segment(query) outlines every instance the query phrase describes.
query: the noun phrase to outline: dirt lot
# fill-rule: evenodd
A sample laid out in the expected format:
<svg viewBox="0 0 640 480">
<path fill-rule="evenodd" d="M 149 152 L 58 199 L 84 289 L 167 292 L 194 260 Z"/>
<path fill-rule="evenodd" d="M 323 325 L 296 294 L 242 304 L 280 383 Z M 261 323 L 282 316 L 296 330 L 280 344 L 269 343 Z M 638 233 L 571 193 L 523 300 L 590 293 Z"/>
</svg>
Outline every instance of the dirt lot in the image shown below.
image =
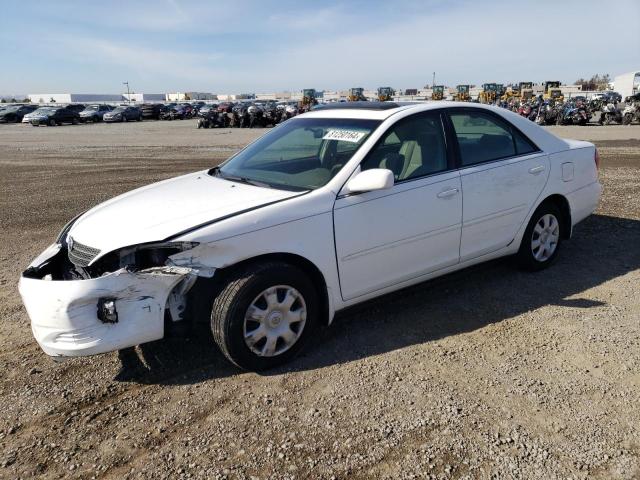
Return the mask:
<svg viewBox="0 0 640 480">
<path fill-rule="evenodd" d="M 137 353 L 145 366 L 125 382 L 118 375 L 121 364 L 117 353 L 54 364 L 34 343 L 16 288 L 20 272 L 74 214 L 119 193 L 150 182 L 213 165 L 262 132 L 243 130 L 197 130 L 192 122 L 145 122 L 138 124 L 31 128 L 24 125 L 0 125 L 0 222 L 2 229 L 0 294 L 0 478 L 407 478 L 631 479 L 640 477 L 640 127 L 553 127 L 559 135 L 596 141 L 602 155 L 604 196 L 598 213 L 576 228 L 574 238 L 565 244 L 555 267 L 533 275 L 515 270 L 509 260 L 497 261 L 393 294 L 340 314 L 332 327 L 323 331 L 310 351 L 285 368 L 262 375 L 239 372 L 224 361 L 205 332 L 196 338 L 171 338 L 141 347 Z"/>
</svg>

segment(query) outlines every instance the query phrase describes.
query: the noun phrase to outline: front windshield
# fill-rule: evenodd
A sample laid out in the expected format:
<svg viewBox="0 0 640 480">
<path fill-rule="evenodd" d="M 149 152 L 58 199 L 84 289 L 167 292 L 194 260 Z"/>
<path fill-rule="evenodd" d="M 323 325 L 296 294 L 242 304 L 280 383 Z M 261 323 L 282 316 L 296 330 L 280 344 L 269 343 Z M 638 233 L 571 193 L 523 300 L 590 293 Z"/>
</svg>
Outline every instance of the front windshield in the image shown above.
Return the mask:
<svg viewBox="0 0 640 480">
<path fill-rule="evenodd" d="M 113 113 L 120 113 L 126 110 L 126 107 L 118 107 L 113 110 Z"/>
<path fill-rule="evenodd" d="M 321 187 L 337 174 L 380 123 L 376 120 L 309 118 L 294 118 L 285 122 L 240 152 L 213 172 L 223 178 L 279 188 L 295 190 L 307 190 Z"/>
</svg>

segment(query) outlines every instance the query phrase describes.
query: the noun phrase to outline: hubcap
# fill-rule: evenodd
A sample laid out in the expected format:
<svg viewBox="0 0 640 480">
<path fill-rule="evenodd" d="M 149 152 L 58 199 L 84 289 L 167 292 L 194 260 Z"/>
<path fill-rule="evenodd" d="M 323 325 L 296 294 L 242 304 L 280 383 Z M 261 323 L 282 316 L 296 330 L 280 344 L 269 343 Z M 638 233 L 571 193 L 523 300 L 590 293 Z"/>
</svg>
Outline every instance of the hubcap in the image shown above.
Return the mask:
<svg viewBox="0 0 640 480">
<path fill-rule="evenodd" d="M 558 244 L 560 230 L 557 218 L 552 214 L 545 214 L 537 222 L 533 230 L 531 242 L 531 248 L 534 258 L 542 263 L 547 260 L 552 256 L 556 249 Z"/>
<path fill-rule="evenodd" d="M 285 285 L 278 285 L 267 289 L 260 293 L 253 301 L 247 310 L 244 321 L 244 339 L 246 344 L 254 354 L 265 357 L 271 357 L 282 354 L 291 348 L 299 339 L 303 331 L 306 320 L 306 304 L 303 297 L 295 288 Z"/>
</svg>

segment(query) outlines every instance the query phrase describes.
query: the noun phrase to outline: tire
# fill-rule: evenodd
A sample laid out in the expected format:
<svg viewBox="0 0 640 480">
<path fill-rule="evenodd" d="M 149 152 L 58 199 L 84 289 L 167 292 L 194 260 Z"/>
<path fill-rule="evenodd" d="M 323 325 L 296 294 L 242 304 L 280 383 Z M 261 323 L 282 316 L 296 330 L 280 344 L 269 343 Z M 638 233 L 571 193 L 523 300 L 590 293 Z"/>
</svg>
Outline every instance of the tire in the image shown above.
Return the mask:
<svg viewBox="0 0 640 480">
<path fill-rule="evenodd" d="M 625 114 L 623 118 L 622 123 L 624 125 L 630 125 L 632 122 L 632 114 Z"/>
<path fill-rule="evenodd" d="M 74 117 L 72 120 L 72 124 L 75 125 L 77 125 L 79 123 L 77 118 Z"/>
<path fill-rule="evenodd" d="M 52 126 L 50 127 L 56 126 L 56 121 L 53 119 L 49 119 L 48 122 L 48 126 Z"/>
<path fill-rule="evenodd" d="M 517 254 L 517 260 L 520 267 L 526 270 L 533 271 L 541 270 L 551 265 L 557 257 L 561 244 L 564 232 L 563 229 L 563 220 L 561 211 L 556 205 L 550 202 L 545 202 L 538 207 L 531 218 L 523 236 L 519 250 Z M 541 239 L 543 240 L 542 245 L 536 248 L 535 244 L 541 244 Z"/>
<path fill-rule="evenodd" d="M 123 123 L 128 121 L 127 117 L 124 115 L 122 117 L 122 121 Z"/>
<path fill-rule="evenodd" d="M 211 315 L 211 327 L 214 339 L 224 356 L 240 368 L 252 371 L 259 371 L 273 368 L 287 362 L 302 350 L 318 324 L 318 295 L 312 282 L 306 274 L 296 267 L 282 263 L 253 264 L 231 273 L 226 284 L 214 300 Z M 267 330 L 251 345 L 245 340 L 247 333 L 259 329 Z M 250 309 L 265 312 L 261 320 L 252 320 L 248 313 Z M 283 306 L 288 294 L 294 300 L 289 307 Z M 290 337 L 288 346 L 286 339 L 279 334 L 286 332 Z M 289 314 L 295 319 L 288 324 Z M 268 303 L 268 296 L 273 299 Z"/>
</svg>

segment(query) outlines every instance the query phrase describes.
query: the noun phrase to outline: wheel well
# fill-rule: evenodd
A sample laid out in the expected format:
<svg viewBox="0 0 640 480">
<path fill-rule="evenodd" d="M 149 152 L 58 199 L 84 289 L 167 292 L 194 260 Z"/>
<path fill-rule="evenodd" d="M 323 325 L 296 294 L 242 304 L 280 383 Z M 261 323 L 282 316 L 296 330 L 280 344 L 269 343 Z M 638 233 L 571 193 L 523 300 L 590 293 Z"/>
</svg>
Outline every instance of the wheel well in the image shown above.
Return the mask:
<svg viewBox="0 0 640 480">
<path fill-rule="evenodd" d="M 288 253 L 272 253 L 250 258 L 224 268 L 218 270 L 214 276 L 214 280 L 220 274 L 223 279 L 225 273 L 240 267 L 244 267 L 251 264 L 275 261 L 289 264 L 297 267 L 309 275 L 316 289 L 321 307 L 321 318 L 324 318 L 324 322 L 328 324 L 329 320 L 329 302 L 327 286 L 324 276 L 317 266 L 307 259 L 299 255 Z"/>
<path fill-rule="evenodd" d="M 546 198 L 541 204 L 548 203 L 552 203 L 559 209 L 562 214 L 562 239 L 569 239 L 571 235 L 572 225 L 571 215 L 571 211 L 569 203 L 567 199 L 563 196 L 559 194 L 555 194 Z"/>
</svg>

